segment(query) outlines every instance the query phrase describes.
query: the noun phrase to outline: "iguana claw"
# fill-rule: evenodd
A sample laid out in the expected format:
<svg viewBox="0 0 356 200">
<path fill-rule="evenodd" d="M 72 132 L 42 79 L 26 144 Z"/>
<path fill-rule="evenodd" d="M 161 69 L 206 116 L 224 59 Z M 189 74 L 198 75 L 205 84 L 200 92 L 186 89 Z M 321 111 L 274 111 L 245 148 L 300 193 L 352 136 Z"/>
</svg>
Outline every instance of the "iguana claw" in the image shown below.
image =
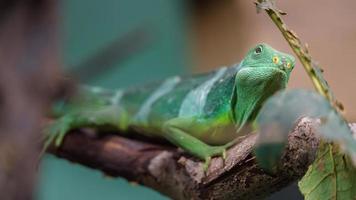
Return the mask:
<svg viewBox="0 0 356 200">
<path fill-rule="evenodd" d="M 211 161 L 211 157 L 209 156 L 210 157 L 206 157 L 205 160 L 203 167 L 204 172 L 207 172 L 208 169 Z"/>
<path fill-rule="evenodd" d="M 61 145 L 66 134 L 70 129 L 71 121 L 71 119 L 67 117 L 64 117 L 60 119 L 48 125 L 49 126 L 45 128 L 45 136 L 46 138 L 44 144 L 44 152 L 54 141 L 54 145 L 57 147 L 59 147 Z"/>
<path fill-rule="evenodd" d="M 227 153 L 225 148 L 222 153 L 222 159 L 225 161 L 227 157 Z"/>
</svg>

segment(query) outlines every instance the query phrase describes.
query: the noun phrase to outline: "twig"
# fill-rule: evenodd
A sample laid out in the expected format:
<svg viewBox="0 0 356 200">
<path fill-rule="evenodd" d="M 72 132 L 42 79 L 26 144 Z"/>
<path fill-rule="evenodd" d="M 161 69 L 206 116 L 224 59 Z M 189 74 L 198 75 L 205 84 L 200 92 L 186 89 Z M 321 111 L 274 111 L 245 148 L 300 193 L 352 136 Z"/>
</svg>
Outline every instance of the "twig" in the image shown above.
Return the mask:
<svg viewBox="0 0 356 200">
<path fill-rule="evenodd" d="M 152 188 L 174 199 L 262 199 L 272 193 L 279 190 L 303 176 L 309 165 L 314 159 L 315 154 L 319 141 L 315 135 L 315 122 L 304 117 L 289 136 L 289 142 L 280 164 L 276 172 L 272 173 L 267 172 L 258 167 L 253 154 L 253 147 L 255 143 L 257 134 L 251 134 L 242 138 L 240 142 L 228 150 L 225 164 L 221 158 L 214 158 L 207 172 L 203 171 L 202 162 L 185 154 L 173 147 L 160 144 L 154 144 L 127 138 L 116 135 L 103 135 L 99 137 L 86 134 L 77 131 L 67 135 L 64 142 L 60 148 L 51 147 L 50 152 L 59 157 L 99 170 L 108 175 L 114 177 L 121 176 L 130 181 L 137 182 Z"/>
<path fill-rule="evenodd" d="M 309 53 L 307 45 L 303 45 L 301 41 L 293 30 L 290 30 L 284 22 L 281 16 L 287 14 L 278 9 L 275 4 L 274 0 L 257 0 L 256 5 L 258 11 L 265 10 L 266 12 L 278 28 L 291 47 L 294 52 L 298 57 L 312 81 L 315 87 L 318 92 L 329 100 L 335 109 L 341 113 L 344 109 L 343 105 L 336 99 L 331 90 L 327 82 L 322 76 L 323 70 L 316 64 L 317 62 L 313 59 Z"/>
</svg>

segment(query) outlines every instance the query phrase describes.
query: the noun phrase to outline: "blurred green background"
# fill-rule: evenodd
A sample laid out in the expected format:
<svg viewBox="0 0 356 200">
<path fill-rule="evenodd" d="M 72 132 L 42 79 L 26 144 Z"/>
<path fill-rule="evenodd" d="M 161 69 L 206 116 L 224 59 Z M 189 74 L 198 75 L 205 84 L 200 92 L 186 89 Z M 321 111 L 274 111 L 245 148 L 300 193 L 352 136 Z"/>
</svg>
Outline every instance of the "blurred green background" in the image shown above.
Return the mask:
<svg viewBox="0 0 356 200">
<path fill-rule="evenodd" d="M 63 52 L 66 68 L 68 72 L 107 46 L 114 41 L 120 40 L 120 38 L 126 39 L 125 35 L 130 32 L 143 29 L 144 34 L 147 34 L 147 41 L 137 52 L 133 52 L 131 56 L 121 58 L 112 66 L 99 66 L 99 72 L 89 80 L 83 80 L 89 84 L 93 84 L 111 88 L 123 87 L 134 84 L 138 84 L 153 80 L 161 79 L 168 76 L 183 73 L 187 69 L 183 66 L 189 66 L 187 55 L 185 25 L 184 21 L 185 15 L 184 0 L 152 0 L 148 1 L 136 0 L 108 0 L 104 1 L 96 0 L 67 0 L 62 2 L 61 9 L 63 29 Z M 68 200 L 143 199 L 167 199 L 158 193 L 150 189 L 132 184 L 122 179 L 114 179 L 106 177 L 98 171 L 92 170 L 70 162 L 47 155 L 42 162 L 38 196 L 38 200 Z"/>
</svg>

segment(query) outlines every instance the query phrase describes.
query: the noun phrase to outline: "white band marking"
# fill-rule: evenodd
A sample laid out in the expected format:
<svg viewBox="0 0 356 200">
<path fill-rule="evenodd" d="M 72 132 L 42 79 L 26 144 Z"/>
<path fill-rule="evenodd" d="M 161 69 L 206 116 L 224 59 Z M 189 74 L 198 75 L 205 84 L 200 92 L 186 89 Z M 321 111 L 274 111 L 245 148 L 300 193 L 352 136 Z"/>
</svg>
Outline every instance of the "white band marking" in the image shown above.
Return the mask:
<svg viewBox="0 0 356 200">
<path fill-rule="evenodd" d="M 198 115 L 202 114 L 207 98 L 208 95 L 211 89 L 214 85 L 223 75 L 226 71 L 227 69 L 228 68 L 224 67 L 220 69 L 219 69 L 213 77 L 203 83 L 195 89 L 189 92 L 186 96 L 180 108 L 179 115 L 181 117 L 185 116 L 183 117 Z"/>
</svg>

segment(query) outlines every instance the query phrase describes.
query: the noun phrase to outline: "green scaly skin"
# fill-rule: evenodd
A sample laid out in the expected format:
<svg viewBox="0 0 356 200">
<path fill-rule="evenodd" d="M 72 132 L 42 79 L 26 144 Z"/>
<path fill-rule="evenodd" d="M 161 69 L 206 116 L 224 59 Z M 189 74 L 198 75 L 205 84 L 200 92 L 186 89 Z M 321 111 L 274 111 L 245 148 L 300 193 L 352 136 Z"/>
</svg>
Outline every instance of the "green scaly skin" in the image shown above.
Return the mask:
<svg viewBox="0 0 356 200">
<path fill-rule="evenodd" d="M 124 133 L 131 128 L 146 136 L 163 138 L 193 155 L 206 161 L 205 169 L 212 156 L 225 155 L 226 149 L 233 143 L 234 139 L 250 130 L 250 126 L 253 122 L 265 100 L 277 91 L 285 88 L 296 60 L 290 55 L 280 52 L 265 44 L 259 44 L 248 52 L 242 62 L 231 67 L 223 67 L 212 72 L 200 75 L 196 75 L 189 77 L 172 77 L 163 81 L 143 86 L 111 91 L 99 88 L 84 87 L 73 99 L 57 105 L 54 111 L 58 119 L 46 129 L 48 136 L 46 147 L 55 139 L 56 145 L 60 145 L 63 138 L 69 130 L 82 127 L 111 128 L 119 130 Z"/>
</svg>

